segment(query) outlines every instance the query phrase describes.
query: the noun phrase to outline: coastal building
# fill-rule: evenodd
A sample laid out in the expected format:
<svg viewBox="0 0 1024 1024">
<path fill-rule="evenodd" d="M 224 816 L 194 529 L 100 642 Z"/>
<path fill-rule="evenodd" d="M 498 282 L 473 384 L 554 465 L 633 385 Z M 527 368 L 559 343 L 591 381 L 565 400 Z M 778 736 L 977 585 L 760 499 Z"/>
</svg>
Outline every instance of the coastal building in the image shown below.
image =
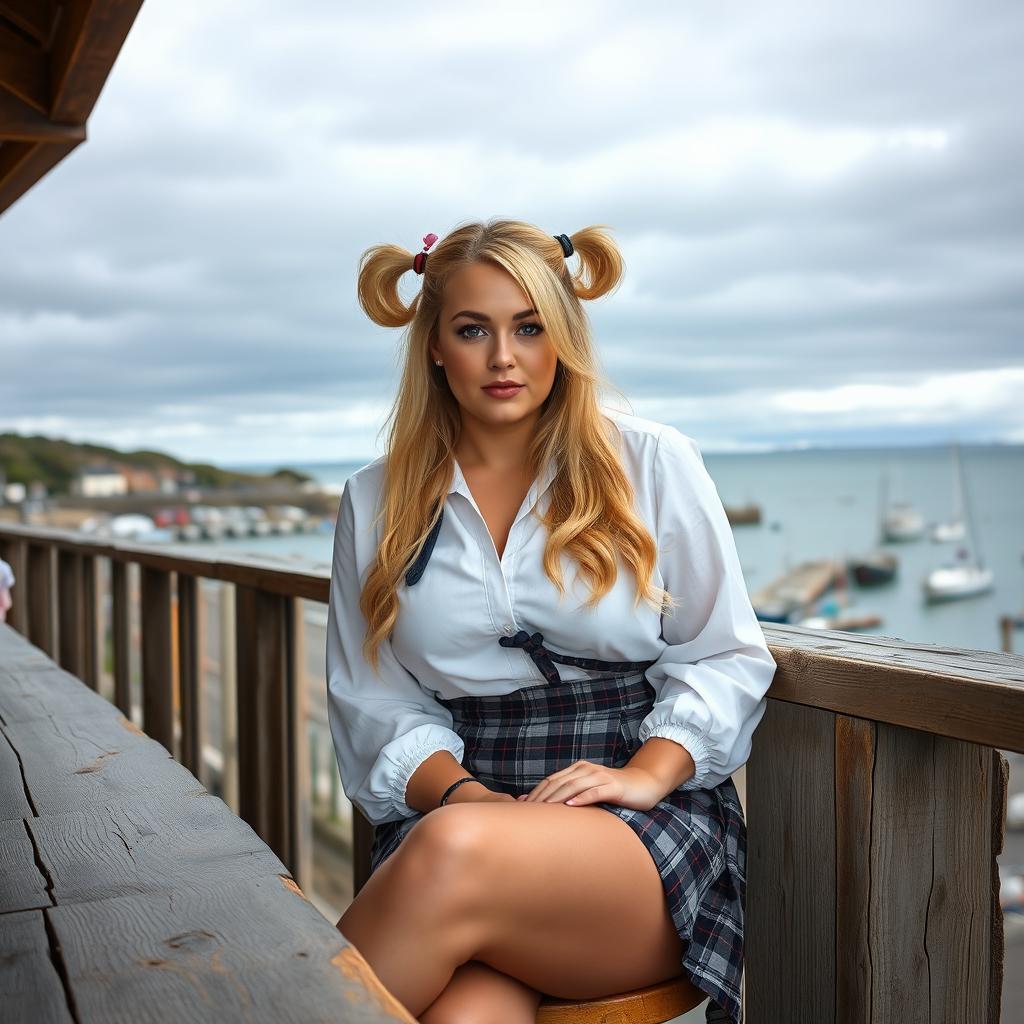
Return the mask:
<svg viewBox="0 0 1024 1024">
<path fill-rule="evenodd" d="M 125 474 L 115 467 L 106 465 L 97 465 L 83 468 L 71 483 L 70 487 L 71 493 L 85 497 L 107 497 L 112 495 L 125 494 L 130 490 L 129 481 Z"/>
</svg>

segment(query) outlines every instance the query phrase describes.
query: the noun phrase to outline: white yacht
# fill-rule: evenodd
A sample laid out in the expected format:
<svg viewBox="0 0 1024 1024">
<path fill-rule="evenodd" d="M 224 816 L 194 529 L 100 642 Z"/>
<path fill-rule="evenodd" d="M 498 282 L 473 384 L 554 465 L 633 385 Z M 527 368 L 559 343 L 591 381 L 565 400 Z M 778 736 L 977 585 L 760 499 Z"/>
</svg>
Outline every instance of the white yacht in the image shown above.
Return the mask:
<svg viewBox="0 0 1024 1024">
<path fill-rule="evenodd" d="M 921 583 L 925 599 L 928 603 L 969 597 L 990 591 L 994 584 L 994 572 L 983 564 L 972 517 L 964 477 L 962 464 L 958 454 L 955 463 L 957 485 L 963 502 L 964 520 L 971 539 L 970 548 L 962 546 L 957 549 L 955 561 L 930 571 Z"/>
</svg>

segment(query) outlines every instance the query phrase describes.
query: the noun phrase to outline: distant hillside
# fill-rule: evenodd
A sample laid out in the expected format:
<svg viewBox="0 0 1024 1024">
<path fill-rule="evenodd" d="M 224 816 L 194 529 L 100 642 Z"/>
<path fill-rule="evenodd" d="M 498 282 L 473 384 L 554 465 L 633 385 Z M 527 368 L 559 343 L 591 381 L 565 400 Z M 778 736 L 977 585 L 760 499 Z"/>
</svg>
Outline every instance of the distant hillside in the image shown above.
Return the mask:
<svg viewBox="0 0 1024 1024">
<path fill-rule="evenodd" d="M 40 480 L 52 495 L 69 495 L 71 482 L 83 468 L 94 466 L 114 466 L 123 470 L 174 473 L 184 486 L 231 488 L 241 485 L 270 481 L 297 484 L 314 479 L 306 474 L 284 467 L 272 474 L 251 474 L 228 471 L 206 463 L 186 463 L 162 452 L 145 450 L 126 452 L 100 445 L 79 443 L 37 435 L 23 435 L 3 432 L 0 436 L 0 467 L 8 483 L 19 482 L 27 485 Z"/>
</svg>

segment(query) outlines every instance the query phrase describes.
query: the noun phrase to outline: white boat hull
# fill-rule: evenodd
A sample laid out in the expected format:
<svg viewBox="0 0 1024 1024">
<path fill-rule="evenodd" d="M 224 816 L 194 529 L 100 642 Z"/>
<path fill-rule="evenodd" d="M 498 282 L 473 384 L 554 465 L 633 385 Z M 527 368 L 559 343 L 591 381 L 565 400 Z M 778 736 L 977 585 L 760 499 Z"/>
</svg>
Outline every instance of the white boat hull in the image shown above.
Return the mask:
<svg viewBox="0 0 1024 1024">
<path fill-rule="evenodd" d="M 929 601 L 951 600 L 973 596 L 990 590 L 994 582 L 994 575 L 991 569 L 976 567 L 945 567 L 932 571 L 925 579 L 922 585 L 925 596 Z"/>
</svg>

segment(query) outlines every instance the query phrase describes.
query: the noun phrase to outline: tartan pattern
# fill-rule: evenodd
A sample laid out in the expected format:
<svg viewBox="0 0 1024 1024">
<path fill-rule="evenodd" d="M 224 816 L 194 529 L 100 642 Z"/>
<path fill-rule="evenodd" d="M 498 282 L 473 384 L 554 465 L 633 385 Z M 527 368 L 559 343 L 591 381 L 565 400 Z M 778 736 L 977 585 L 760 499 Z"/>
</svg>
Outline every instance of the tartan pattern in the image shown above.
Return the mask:
<svg viewBox="0 0 1024 1024">
<path fill-rule="evenodd" d="M 738 795 L 731 778 L 712 789 L 675 790 L 647 812 L 603 802 L 593 804 L 617 814 L 634 830 L 656 862 L 674 924 L 686 946 L 681 966 L 696 986 L 709 994 L 705 1020 L 730 1024 L 742 1024 L 741 995 L 746 857 L 746 827 Z M 656 693 L 644 674 L 634 671 L 550 685 L 531 685 L 503 695 L 437 699 L 453 713 L 453 727 L 466 742 L 463 766 L 489 788 L 517 796 L 528 791 L 548 775 L 580 759 L 622 768 L 640 745 L 638 727 L 651 708 Z M 395 850 L 423 814 L 376 825 L 370 859 L 371 873 Z"/>
</svg>

